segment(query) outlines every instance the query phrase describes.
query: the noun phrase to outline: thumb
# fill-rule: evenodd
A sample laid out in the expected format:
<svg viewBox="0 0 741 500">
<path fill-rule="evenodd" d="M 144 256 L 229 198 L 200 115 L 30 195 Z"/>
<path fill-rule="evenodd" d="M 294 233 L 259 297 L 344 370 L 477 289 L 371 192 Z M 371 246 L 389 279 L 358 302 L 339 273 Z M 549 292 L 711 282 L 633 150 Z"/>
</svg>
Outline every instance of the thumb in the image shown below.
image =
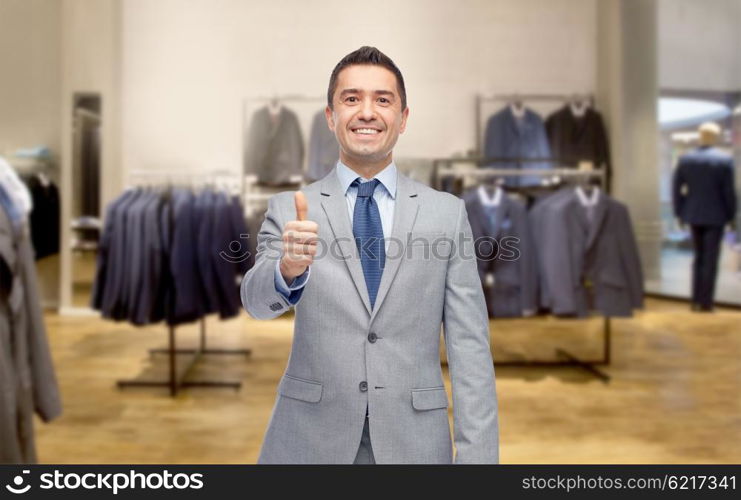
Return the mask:
<svg viewBox="0 0 741 500">
<path fill-rule="evenodd" d="M 307 219 L 308 205 L 306 199 L 304 195 L 301 191 L 297 191 L 294 196 L 296 212 L 298 221 L 303 221 Z"/>
</svg>

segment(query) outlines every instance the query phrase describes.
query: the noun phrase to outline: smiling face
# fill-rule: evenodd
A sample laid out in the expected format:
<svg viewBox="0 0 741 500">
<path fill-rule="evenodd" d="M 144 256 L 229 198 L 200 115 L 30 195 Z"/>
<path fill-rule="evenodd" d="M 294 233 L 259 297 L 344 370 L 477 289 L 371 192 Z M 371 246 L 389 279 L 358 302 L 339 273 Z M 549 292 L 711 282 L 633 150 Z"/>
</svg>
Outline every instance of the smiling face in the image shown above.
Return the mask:
<svg viewBox="0 0 741 500">
<path fill-rule="evenodd" d="M 340 148 L 340 159 L 347 166 L 375 173 L 389 164 L 392 159 L 392 151 L 400 134 L 404 132 L 409 110 L 402 108 L 395 75 L 386 68 L 376 65 L 353 65 L 345 68 L 339 73 L 333 99 L 333 109 L 327 107 L 325 111 L 330 128 L 336 135 Z"/>
</svg>

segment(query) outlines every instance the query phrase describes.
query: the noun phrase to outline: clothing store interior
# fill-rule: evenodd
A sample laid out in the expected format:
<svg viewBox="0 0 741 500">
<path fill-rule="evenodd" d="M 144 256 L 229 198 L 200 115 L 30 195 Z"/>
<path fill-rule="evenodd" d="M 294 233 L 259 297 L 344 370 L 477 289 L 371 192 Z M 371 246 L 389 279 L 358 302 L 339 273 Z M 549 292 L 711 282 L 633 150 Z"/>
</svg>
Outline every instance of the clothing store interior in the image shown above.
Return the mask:
<svg viewBox="0 0 741 500">
<path fill-rule="evenodd" d="M 365 44 L 375 46 L 392 58 L 405 76 L 409 121 L 392 154 L 400 175 L 463 198 L 474 238 L 495 243 L 476 247 L 479 274 L 489 316 L 490 346 L 495 365 L 501 463 L 640 464 L 741 462 L 741 221 L 736 200 L 741 188 L 741 0 L 491 0 L 376 2 L 378 10 L 349 12 L 342 1 L 0 0 L 0 277 L 0 463 L 112 464 L 135 463 L 256 463 L 292 346 L 294 311 L 270 320 L 251 319 L 240 300 L 239 283 L 255 262 L 255 245 L 271 195 L 300 189 L 334 172 L 340 149 L 325 117 L 330 72 L 342 57 Z M 452 434 L 454 407 L 442 334 L 440 350 Z M 518 258 L 508 258 L 504 239 L 516 241 Z"/>
</svg>

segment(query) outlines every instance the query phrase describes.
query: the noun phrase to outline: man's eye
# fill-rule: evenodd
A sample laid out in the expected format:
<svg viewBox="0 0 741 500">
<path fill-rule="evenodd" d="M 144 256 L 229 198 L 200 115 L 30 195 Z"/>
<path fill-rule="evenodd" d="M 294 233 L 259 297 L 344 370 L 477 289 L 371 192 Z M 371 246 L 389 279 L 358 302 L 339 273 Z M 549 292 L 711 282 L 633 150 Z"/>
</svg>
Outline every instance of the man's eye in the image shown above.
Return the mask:
<svg viewBox="0 0 741 500">
<path fill-rule="evenodd" d="M 379 101 L 384 104 L 390 103 L 390 101 L 386 98 L 382 97 L 378 99 L 380 100 Z"/>
<path fill-rule="evenodd" d="M 346 102 L 357 102 L 357 97 L 353 96 L 350 96 L 345 99 Z"/>
</svg>

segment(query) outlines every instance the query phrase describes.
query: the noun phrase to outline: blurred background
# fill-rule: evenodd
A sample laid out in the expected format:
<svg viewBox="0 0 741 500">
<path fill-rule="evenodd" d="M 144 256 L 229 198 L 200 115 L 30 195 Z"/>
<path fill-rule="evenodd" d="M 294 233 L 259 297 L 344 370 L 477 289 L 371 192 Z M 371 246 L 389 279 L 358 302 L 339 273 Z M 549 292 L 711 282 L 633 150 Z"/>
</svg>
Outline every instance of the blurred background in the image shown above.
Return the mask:
<svg viewBox="0 0 741 500">
<path fill-rule="evenodd" d="M 734 163 L 736 197 L 741 190 L 741 0 L 486 0 L 378 2 L 361 6 L 340 1 L 174 0 L 0 0 L 0 181 L 13 176 L 23 182 L 33 202 L 26 219 L 33 255 L 22 278 L 7 261 L 1 315 L 12 317 L 12 283 L 24 282 L 23 308 L 42 321 L 22 331 L 8 323 L 1 355 L 8 357 L 6 385 L 23 370 L 9 348 L 18 336 L 44 340 L 50 355 L 36 384 L 51 392 L 46 408 L 37 408 L 31 439 L 0 417 L 1 430 L 16 441 L 0 441 L 0 462 L 99 463 L 238 463 L 255 462 L 292 341 L 292 314 L 268 322 L 256 321 L 241 310 L 236 286 L 247 268 L 270 194 L 297 189 L 329 173 L 336 160 L 336 147 L 322 122 L 330 71 L 343 56 L 363 45 L 374 45 L 392 58 L 405 76 L 410 118 L 393 154 L 400 170 L 421 182 L 458 195 L 500 189 L 530 208 L 545 192 L 564 185 L 600 190 L 628 208 L 639 266 L 643 305 L 617 317 L 600 310 L 584 318 L 521 311 L 501 317 L 490 309 L 490 326 L 501 410 L 502 461 L 510 463 L 627 463 L 738 462 L 741 458 L 741 368 L 741 219 L 735 213 L 722 228 L 713 311 L 692 311 L 693 229 L 677 220 L 673 205 L 675 170 L 681 156 L 701 146 L 698 126 L 712 120 L 721 130 L 714 147 Z M 188 278 L 174 276 L 182 266 L 165 232 L 179 230 L 182 205 L 199 216 L 183 248 L 197 248 L 193 273 L 210 290 L 203 269 L 213 269 L 219 293 L 182 307 L 168 302 Z M 534 152 L 521 138 L 513 150 L 496 128 L 503 111 L 517 118 L 524 108 L 533 113 L 546 148 Z M 528 169 L 533 161 L 544 170 L 519 183 L 509 172 Z M 490 298 L 496 277 L 481 276 Z M 590 120 L 588 138 L 581 137 L 584 115 Z M 578 141 L 585 154 L 566 154 Z M 22 241 L 22 231 L 4 237 Z M 4 410 L 21 403 L 3 400 Z"/>
</svg>

